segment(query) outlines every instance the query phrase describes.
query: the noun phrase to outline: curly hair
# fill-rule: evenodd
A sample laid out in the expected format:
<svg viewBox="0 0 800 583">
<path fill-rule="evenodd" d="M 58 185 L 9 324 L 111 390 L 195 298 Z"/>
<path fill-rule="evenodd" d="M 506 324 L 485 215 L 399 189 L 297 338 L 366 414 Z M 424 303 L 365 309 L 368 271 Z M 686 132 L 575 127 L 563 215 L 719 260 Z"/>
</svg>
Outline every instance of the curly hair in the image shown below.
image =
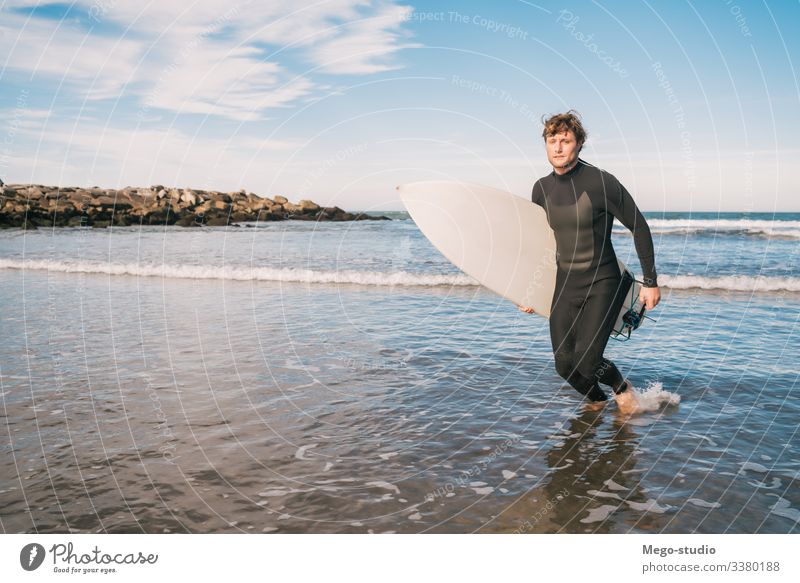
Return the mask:
<svg viewBox="0 0 800 583">
<path fill-rule="evenodd" d="M 545 140 L 550 136 L 567 131 L 572 131 L 579 145 L 584 143 L 588 135 L 581 122 L 579 112 L 571 109 L 567 112 L 550 116 L 542 116 L 542 122 L 544 126 L 542 136 Z"/>
</svg>

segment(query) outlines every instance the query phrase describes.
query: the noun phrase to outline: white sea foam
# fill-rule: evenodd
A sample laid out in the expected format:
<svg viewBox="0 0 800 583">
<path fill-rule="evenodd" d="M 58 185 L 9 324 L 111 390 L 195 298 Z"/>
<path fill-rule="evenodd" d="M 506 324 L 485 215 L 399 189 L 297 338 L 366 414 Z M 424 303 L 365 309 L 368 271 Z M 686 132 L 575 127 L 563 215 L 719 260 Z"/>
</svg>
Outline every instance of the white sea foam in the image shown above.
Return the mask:
<svg viewBox="0 0 800 583">
<path fill-rule="evenodd" d="M 628 390 L 633 390 L 636 397 L 637 406 L 635 413 L 649 412 L 658 410 L 663 405 L 677 405 L 681 399 L 679 395 L 668 391 L 664 389 L 661 382 L 649 383 L 645 389 L 638 389 L 634 387 Z"/>
<path fill-rule="evenodd" d="M 0 259 L 0 269 L 47 271 L 65 273 L 186 279 L 288 282 L 315 284 L 349 284 L 377 286 L 471 287 L 479 284 L 466 274 L 430 274 L 401 271 L 316 270 L 308 269 L 237 266 L 152 264 L 77 261 Z M 690 289 L 719 290 L 751 292 L 775 292 L 779 291 L 800 292 L 800 277 L 762 276 L 724 276 L 712 277 L 693 275 L 659 275 L 659 284 L 666 288 L 685 290 Z"/>
<path fill-rule="evenodd" d="M 800 230 L 794 229 L 745 229 L 741 230 L 727 229 L 712 230 L 694 227 L 673 227 L 668 228 L 652 228 L 651 231 L 654 235 L 688 235 L 702 233 L 708 233 L 722 236 L 725 235 L 744 235 L 756 237 L 775 239 L 800 239 Z M 621 233 L 626 230 L 620 228 L 617 232 Z"/>
<path fill-rule="evenodd" d="M 784 220 L 716 219 L 648 219 L 648 225 L 653 233 L 672 235 L 703 233 L 723 235 L 736 234 L 743 234 L 762 237 L 800 239 L 800 221 Z M 622 225 L 616 225 L 616 232 L 628 231 Z"/>
<path fill-rule="evenodd" d="M 697 498 L 691 498 L 687 500 L 687 502 L 696 506 L 704 508 L 709 508 L 713 509 L 722 507 L 719 502 L 710 502 Z"/>
<path fill-rule="evenodd" d="M 610 505 L 603 505 L 596 508 L 590 509 L 588 516 L 580 520 L 581 523 L 591 523 L 603 521 L 609 516 L 609 514 L 618 508 L 618 506 Z"/>
<path fill-rule="evenodd" d="M 800 510 L 792 507 L 790 502 L 782 497 L 778 497 L 778 501 L 770 507 L 771 512 L 778 515 L 788 518 L 796 523 L 800 523 Z"/>
<path fill-rule="evenodd" d="M 592 496 L 602 498 L 611 498 L 622 501 L 622 498 L 618 494 L 611 492 L 604 492 L 590 489 L 586 493 Z"/>
<path fill-rule="evenodd" d="M 192 279 L 217 279 L 247 281 L 272 281 L 279 282 L 353 284 L 381 286 L 476 286 L 476 281 L 464 274 L 445 275 L 433 274 L 420 274 L 401 271 L 388 272 L 345 270 L 314 270 L 308 269 L 235 266 L 149 264 L 135 263 L 103 263 L 83 261 L 26 260 L 0 259 L 0 269 L 41 270 L 66 273 L 104 274 L 108 275 Z"/>
<path fill-rule="evenodd" d="M 311 443 L 313 444 L 304 445 L 298 448 L 298 449 L 295 453 L 295 458 L 302 460 L 309 459 L 305 456 L 305 452 L 309 449 L 316 447 L 319 444 L 315 443 Z"/>
<path fill-rule="evenodd" d="M 646 222 L 652 227 L 661 227 L 672 228 L 679 227 L 713 229 L 748 229 L 752 228 L 759 229 L 791 228 L 800 229 L 800 221 L 787 220 L 739 219 L 650 219 Z"/>
<path fill-rule="evenodd" d="M 712 277 L 689 275 L 679 275 L 675 276 L 665 275 L 659 275 L 659 284 L 664 287 L 674 289 L 690 289 L 721 290 L 751 292 L 768 292 L 781 291 L 800 292 L 800 278 L 794 277 L 766 276 L 724 276 Z"/>
<path fill-rule="evenodd" d="M 646 512 L 650 512 L 658 514 L 661 514 L 672 508 L 668 505 L 662 506 L 658 504 L 656 500 L 652 499 L 649 499 L 644 502 L 637 502 L 629 500 L 624 501 L 633 509 Z"/>
<path fill-rule="evenodd" d="M 623 490 L 628 490 L 628 488 L 621 485 L 617 483 L 610 479 L 608 479 L 603 482 L 603 484 L 607 486 L 609 490 L 614 490 L 618 491 Z"/>
<path fill-rule="evenodd" d="M 472 487 L 471 489 L 477 494 L 483 496 L 490 494 L 495 490 L 492 486 L 486 486 L 484 487 Z"/>
<path fill-rule="evenodd" d="M 740 473 L 744 473 L 746 471 L 754 471 L 756 472 L 765 473 L 769 471 L 769 469 L 763 465 L 753 462 L 742 462 L 741 464 Z"/>
</svg>

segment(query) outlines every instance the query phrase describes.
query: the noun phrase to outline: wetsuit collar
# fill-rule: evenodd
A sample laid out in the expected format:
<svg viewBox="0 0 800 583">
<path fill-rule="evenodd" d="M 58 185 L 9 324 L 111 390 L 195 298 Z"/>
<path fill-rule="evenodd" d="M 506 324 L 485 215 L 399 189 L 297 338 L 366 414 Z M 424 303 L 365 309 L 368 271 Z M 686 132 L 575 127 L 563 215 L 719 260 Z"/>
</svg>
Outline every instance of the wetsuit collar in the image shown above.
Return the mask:
<svg viewBox="0 0 800 583">
<path fill-rule="evenodd" d="M 579 173 L 581 169 L 585 164 L 585 163 L 582 159 L 578 158 L 578 161 L 574 167 L 565 174 L 557 174 L 554 169 L 551 174 L 558 180 L 569 180 L 575 177 L 575 175 Z"/>
</svg>

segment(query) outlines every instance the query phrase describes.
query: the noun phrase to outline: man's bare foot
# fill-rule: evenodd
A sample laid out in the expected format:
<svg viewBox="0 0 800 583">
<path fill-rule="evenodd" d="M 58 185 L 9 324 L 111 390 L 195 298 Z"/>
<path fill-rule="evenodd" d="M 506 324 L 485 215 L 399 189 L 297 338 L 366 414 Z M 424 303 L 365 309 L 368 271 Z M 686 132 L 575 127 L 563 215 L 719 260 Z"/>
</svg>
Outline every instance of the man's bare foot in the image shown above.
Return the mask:
<svg viewBox="0 0 800 583">
<path fill-rule="evenodd" d="M 588 401 L 585 405 L 585 410 L 590 411 L 599 411 L 603 409 L 608 402 L 606 399 L 602 401 Z"/>
<path fill-rule="evenodd" d="M 614 397 L 620 412 L 627 415 L 635 413 L 638 408 L 638 401 L 632 385 L 629 381 L 626 381 L 627 385 L 627 389 L 621 393 L 614 393 Z"/>
</svg>

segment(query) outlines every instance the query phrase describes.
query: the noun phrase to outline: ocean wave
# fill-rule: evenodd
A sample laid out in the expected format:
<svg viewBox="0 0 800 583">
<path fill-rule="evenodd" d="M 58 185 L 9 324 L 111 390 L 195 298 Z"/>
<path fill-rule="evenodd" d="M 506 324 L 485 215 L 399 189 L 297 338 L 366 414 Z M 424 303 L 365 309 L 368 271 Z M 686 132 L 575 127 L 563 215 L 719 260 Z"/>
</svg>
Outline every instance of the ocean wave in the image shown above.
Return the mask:
<svg viewBox="0 0 800 583">
<path fill-rule="evenodd" d="M 318 284 L 351 284 L 375 286 L 420 286 L 433 287 L 446 286 L 467 287 L 479 285 L 474 279 L 465 274 L 429 274 L 400 271 L 315 270 L 307 269 L 234 266 L 201 266 L 160 264 L 79 262 L 43 260 L 26 260 L 0 259 L 0 269 L 31 270 L 41 270 L 65 273 L 76 273 L 186 279 L 211 279 L 245 281 L 264 281 Z M 800 277 L 761 276 L 737 275 L 711 277 L 691 275 L 659 275 L 659 282 L 662 287 L 679 290 L 695 289 L 752 292 L 800 292 Z"/>
<path fill-rule="evenodd" d="M 800 230 L 778 230 L 758 229 L 736 230 L 710 230 L 699 228 L 693 228 L 689 227 L 683 228 L 680 227 L 676 228 L 651 228 L 652 234 L 671 235 L 687 235 L 707 233 L 721 236 L 732 235 L 741 235 L 774 239 L 800 239 Z M 628 231 L 625 229 L 618 229 L 617 232 Z"/>
<path fill-rule="evenodd" d="M 720 219 L 716 220 L 702 219 L 648 219 L 648 224 L 653 234 L 672 235 L 685 235 L 707 233 L 718 235 L 742 235 L 771 238 L 800 239 L 800 221 L 782 220 Z M 623 226 L 616 225 L 616 232 L 628 231 Z"/>
<path fill-rule="evenodd" d="M 264 281 L 327 284 L 331 283 L 382 286 L 477 286 L 476 281 L 464 274 L 421 274 L 402 271 L 389 272 L 344 270 L 321 270 L 239 266 L 185 265 L 126 263 L 101 263 L 81 261 L 77 262 L 44 260 L 16 260 L 0 259 L 0 269 L 39 270 L 67 273 L 77 273 L 189 279 L 212 279 L 246 281 Z"/>
<path fill-rule="evenodd" d="M 658 275 L 658 284 L 667 288 L 681 290 L 694 289 L 751 292 L 800 292 L 800 278 L 796 277 L 762 276 L 724 276 L 712 277 L 688 275 L 671 276 L 667 275 Z"/>
<path fill-rule="evenodd" d="M 687 227 L 709 229 L 738 229 L 742 230 L 751 229 L 774 229 L 779 228 L 796 229 L 800 229 L 800 221 L 786 220 L 762 220 L 740 219 L 650 219 L 646 222 L 652 227 Z"/>
</svg>

